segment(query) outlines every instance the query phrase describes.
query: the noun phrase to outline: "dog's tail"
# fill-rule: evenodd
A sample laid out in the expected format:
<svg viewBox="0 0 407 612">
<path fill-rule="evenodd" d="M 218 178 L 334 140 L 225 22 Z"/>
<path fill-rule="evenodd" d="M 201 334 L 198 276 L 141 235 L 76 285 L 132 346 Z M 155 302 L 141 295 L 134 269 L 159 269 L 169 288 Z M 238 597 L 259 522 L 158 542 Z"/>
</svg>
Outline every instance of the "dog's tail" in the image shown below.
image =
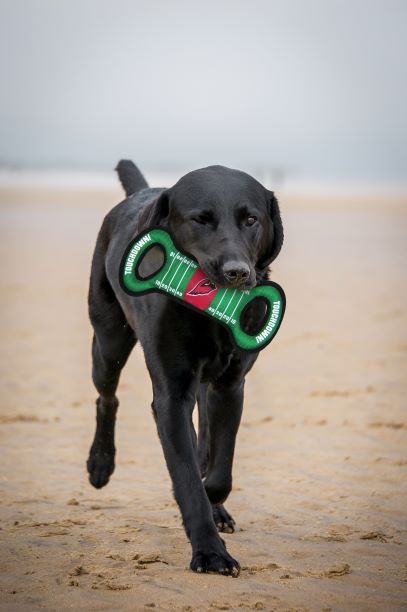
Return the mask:
<svg viewBox="0 0 407 612">
<path fill-rule="evenodd" d="M 148 187 L 148 184 L 141 172 L 131 160 L 120 160 L 115 169 L 117 172 L 121 183 L 125 191 L 127 196 L 129 196 L 144 188 Z"/>
</svg>

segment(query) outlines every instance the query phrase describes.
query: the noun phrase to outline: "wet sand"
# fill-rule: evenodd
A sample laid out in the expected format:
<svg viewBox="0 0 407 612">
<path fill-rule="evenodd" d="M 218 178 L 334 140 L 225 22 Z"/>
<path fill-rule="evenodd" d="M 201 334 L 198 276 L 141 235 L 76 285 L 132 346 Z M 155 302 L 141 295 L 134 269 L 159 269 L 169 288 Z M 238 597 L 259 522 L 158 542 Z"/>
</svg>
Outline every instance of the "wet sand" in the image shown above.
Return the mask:
<svg viewBox="0 0 407 612">
<path fill-rule="evenodd" d="M 326 610 L 401 610 L 407 608 L 407 427 L 406 402 L 407 320 L 405 271 L 407 203 L 347 201 L 318 203 L 280 198 L 287 239 L 271 276 L 287 291 L 287 315 L 278 335 L 262 354 L 247 381 L 245 410 L 236 451 L 233 491 L 226 506 L 237 522 L 237 532 L 223 536 L 231 553 L 240 561 L 243 570 L 237 579 L 189 572 L 190 549 L 182 528 L 150 410 L 151 388 L 140 347 L 134 351 L 123 374 L 119 390 L 116 470 L 108 486 L 98 492 L 88 484 L 85 464 L 94 429 L 94 391 L 90 376 L 91 328 L 87 318 L 86 297 L 91 254 L 102 216 L 117 201 L 115 192 L 29 192 L 22 193 L 2 190 L 1 197 L 1 381 L 1 535 L 0 608 L 7 611 L 56 610 Z"/>
</svg>

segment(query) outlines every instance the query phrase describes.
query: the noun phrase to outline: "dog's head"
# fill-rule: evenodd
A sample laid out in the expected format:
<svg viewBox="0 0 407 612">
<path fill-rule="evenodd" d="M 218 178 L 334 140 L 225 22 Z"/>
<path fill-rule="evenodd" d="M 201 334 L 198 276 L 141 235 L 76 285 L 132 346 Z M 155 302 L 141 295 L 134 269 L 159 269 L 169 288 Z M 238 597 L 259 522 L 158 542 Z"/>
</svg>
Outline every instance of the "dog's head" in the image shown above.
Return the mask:
<svg viewBox="0 0 407 612">
<path fill-rule="evenodd" d="M 266 189 L 257 181 L 246 173 L 220 166 L 211 166 L 187 174 L 176 183 L 174 187 L 164 190 L 148 211 L 144 221 L 148 226 L 159 225 L 167 228 L 173 235 L 179 248 L 194 256 L 211 281 L 219 286 L 248 289 L 256 285 L 257 280 L 264 279 L 268 265 L 277 257 L 283 242 L 283 230 L 278 203 L 273 192 Z"/>
</svg>

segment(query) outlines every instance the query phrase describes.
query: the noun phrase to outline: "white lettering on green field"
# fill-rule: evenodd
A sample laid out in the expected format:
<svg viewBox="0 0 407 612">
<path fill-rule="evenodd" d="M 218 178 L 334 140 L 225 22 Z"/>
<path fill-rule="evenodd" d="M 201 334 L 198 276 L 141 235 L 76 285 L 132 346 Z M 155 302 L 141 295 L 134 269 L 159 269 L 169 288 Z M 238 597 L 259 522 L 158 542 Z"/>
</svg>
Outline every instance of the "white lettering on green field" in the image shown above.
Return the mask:
<svg viewBox="0 0 407 612">
<path fill-rule="evenodd" d="M 142 238 L 134 245 L 129 254 L 126 261 L 125 270 L 125 275 L 131 274 L 133 269 L 133 264 L 137 254 L 140 250 L 146 243 L 151 241 L 151 237 L 150 234 L 147 234 Z"/>
<path fill-rule="evenodd" d="M 275 326 L 278 320 L 280 309 L 280 301 L 278 301 L 273 304 L 273 307 L 270 319 L 266 326 L 260 334 L 256 335 L 256 340 L 257 344 L 258 344 L 267 339 L 270 334 Z"/>
</svg>

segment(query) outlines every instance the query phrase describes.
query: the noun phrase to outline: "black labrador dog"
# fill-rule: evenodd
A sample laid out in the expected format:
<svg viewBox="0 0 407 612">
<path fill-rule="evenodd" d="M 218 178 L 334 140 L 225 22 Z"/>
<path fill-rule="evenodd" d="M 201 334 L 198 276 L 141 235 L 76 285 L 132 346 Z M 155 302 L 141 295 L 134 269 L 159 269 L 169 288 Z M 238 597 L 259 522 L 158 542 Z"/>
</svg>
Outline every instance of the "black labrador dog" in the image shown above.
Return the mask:
<svg viewBox="0 0 407 612">
<path fill-rule="evenodd" d="M 138 233 L 152 226 L 162 226 L 170 231 L 179 248 L 194 256 L 212 283 L 224 287 L 250 288 L 267 278 L 269 264 L 277 257 L 283 242 L 283 231 L 278 204 L 274 194 L 246 173 L 220 166 L 213 166 L 190 172 L 169 189 L 150 188 L 137 167 L 131 161 L 121 160 L 116 169 L 128 197 L 106 215 L 98 236 L 92 263 L 89 294 L 89 312 L 94 331 L 92 351 L 94 384 L 97 390 L 96 432 L 87 463 L 90 481 L 95 488 L 105 487 L 115 467 L 114 427 L 118 403 L 116 394 L 120 373 L 137 341 L 142 345 L 153 388 L 153 413 L 185 529 L 192 546 L 191 569 L 198 572 L 215 572 L 234 575 L 239 574 L 239 564 L 227 551 L 218 531 L 233 532 L 235 522 L 222 505 L 232 489 L 232 466 L 236 437 L 242 414 L 245 377 L 256 360 L 258 353 L 247 353 L 232 344 L 228 331 L 219 323 L 158 292 L 131 298 L 120 286 L 119 269 L 124 250 Z M 255 302 L 246 310 L 243 328 L 253 334 L 264 314 L 264 304 Z M 143 261 L 146 275 L 160 268 L 161 251 L 156 246 Z M 199 409 L 199 431 L 197 436 L 191 419 L 196 401 Z"/>
</svg>

